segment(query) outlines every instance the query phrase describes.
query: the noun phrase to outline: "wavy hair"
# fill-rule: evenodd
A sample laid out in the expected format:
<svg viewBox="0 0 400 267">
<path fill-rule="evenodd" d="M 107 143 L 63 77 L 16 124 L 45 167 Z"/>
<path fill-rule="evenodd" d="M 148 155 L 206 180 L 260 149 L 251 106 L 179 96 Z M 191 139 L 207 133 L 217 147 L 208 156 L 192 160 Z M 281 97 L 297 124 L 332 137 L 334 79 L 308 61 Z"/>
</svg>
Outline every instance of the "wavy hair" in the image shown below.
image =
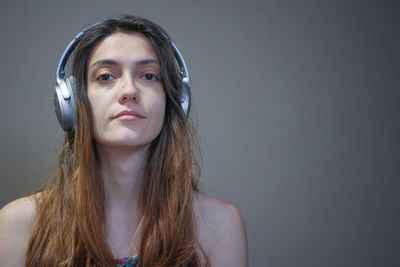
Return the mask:
<svg viewBox="0 0 400 267">
<path fill-rule="evenodd" d="M 92 127 L 92 114 L 87 95 L 87 80 L 88 62 L 92 51 L 97 44 L 108 36 L 116 32 L 131 33 L 139 33 L 146 37 L 152 45 L 160 61 L 162 81 L 166 95 L 166 108 L 163 126 L 159 134 L 149 147 L 140 199 L 140 211 L 143 217 L 140 245 L 139 244 L 140 266 L 200 266 L 200 254 L 205 255 L 199 244 L 196 234 L 194 214 L 192 203 L 192 193 L 198 191 L 197 183 L 200 172 L 198 144 L 190 123 L 180 106 L 180 97 L 182 88 L 179 70 L 169 38 L 159 26 L 145 19 L 131 16 L 126 16 L 119 19 L 109 19 L 96 25 L 83 36 L 75 50 L 72 72 L 75 78 L 77 111 L 74 130 L 66 133 L 63 146 L 58 156 L 53 180 L 36 195 L 36 211 L 35 226 L 28 245 L 26 257 L 26 266 L 116 266 L 116 262 L 106 240 L 103 225 L 105 219 L 104 198 L 104 188 L 101 176 Z"/>
</svg>

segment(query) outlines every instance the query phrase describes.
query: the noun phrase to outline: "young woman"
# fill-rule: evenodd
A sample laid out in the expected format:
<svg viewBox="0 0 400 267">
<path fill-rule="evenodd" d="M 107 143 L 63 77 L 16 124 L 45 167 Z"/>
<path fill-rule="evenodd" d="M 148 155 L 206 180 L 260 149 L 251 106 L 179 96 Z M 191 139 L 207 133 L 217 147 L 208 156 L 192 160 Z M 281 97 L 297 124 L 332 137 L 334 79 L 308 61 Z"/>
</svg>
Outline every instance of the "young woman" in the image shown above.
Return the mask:
<svg viewBox="0 0 400 267">
<path fill-rule="evenodd" d="M 140 18 L 128 16 L 118 19 L 110 19 L 95 25 L 78 35 L 72 71 L 74 79 L 60 80 L 75 88 L 75 109 L 71 127 L 65 120 L 63 126 L 66 130 L 65 141 L 58 158 L 54 180 L 47 186 L 36 193 L 8 204 L 0 212 L 0 266 L 139 266 L 248 266 L 247 245 L 245 226 L 242 217 L 236 208 L 220 200 L 208 197 L 198 192 L 197 183 L 198 165 L 196 159 L 196 144 L 190 124 L 187 118 L 188 99 L 181 101 L 188 94 L 185 81 L 184 67 L 179 52 L 162 29 L 150 21 Z"/>
</svg>

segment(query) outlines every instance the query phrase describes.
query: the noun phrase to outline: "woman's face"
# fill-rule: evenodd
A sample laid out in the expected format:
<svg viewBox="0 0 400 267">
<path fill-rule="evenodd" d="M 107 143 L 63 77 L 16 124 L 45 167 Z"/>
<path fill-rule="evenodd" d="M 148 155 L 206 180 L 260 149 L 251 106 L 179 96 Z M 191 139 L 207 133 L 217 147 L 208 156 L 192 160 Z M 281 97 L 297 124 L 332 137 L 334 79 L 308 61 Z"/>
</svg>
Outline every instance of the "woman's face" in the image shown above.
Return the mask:
<svg viewBox="0 0 400 267">
<path fill-rule="evenodd" d="M 114 33 L 103 40 L 94 48 L 88 63 L 87 92 L 93 115 L 94 138 L 99 145 L 138 148 L 144 147 L 157 137 L 162 127 L 164 119 L 166 102 L 164 89 L 161 80 L 161 69 L 159 60 L 150 42 L 141 34 Z"/>
</svg>

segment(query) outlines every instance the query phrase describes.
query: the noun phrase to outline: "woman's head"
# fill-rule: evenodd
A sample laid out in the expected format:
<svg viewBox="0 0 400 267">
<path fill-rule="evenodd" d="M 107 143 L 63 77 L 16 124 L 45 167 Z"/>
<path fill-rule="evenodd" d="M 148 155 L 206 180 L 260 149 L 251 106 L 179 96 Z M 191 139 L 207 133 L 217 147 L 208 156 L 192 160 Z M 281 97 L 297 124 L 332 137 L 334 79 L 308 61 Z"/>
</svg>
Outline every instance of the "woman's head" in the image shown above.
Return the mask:
<svg viewBox="0 0 400 267">
<path fill-rule="evenodd" d="M 118 56 L 123 57 L 125 52 L 126 58 L 140 56 L 141 51 L 136 50 L 133 42 L 141 41 L 147 48 L 148 56 L 156 61 L 155 64 L 147 64 L 153 67 L 152 71 L 157 71 L 157 82 L 150 84 L 162 86 L 161 90 L 165 97 L 165 116 L 162 116 L 162 127 L 173 128 L 173 124 L 179 121 L 179 124 L 185 123 L 186 118 L 180 104 L 180 97 L 182 89 L 182 82 L 179 73 L 179 69 L 175 59 L 174 52 L 168 37 L 164 31 L 157 25 L 147 20 L 140 18 L 127 16 L 120 19 L 110 19 L 96 25 L 85 34 L 80 41 L 76 49 L 73 67 L 73 74 L 75 78 L 76 88 L 77 110 L 77 125 L 73 135 L 83 133 L 87 136 L 93 137 L 99 139 L 100 126 L 97 121 L 93 120 L 97 113 L 101 107 L 95 103 L 90 103 L 98 99 L 93 92 L 101 92 L 98 90 L 90 90 L 100 84 L 93 79 L 93 71 L 91 71 L 91 65 L 95 56 L 96 61 L 104 59 L 110 55 L 105 54 L 104 51 L 112 52 L 114 53 L 119 52 Z M 130 105 L 122 104 L 126 107 L 115 107 L 111 112 L 119 112 L 125 110 L 130 111 Z M 128 83 L 120 83 L 117 85 L 121 88 L 127 89 Z M 129 82 L 124 78 L 134 78 L 138 81 L 137 77 L 128 77 L 126 74 L 121 81 Z M 139 110 L 131 109 L 139 113 L 146 113 L 146 110 L 142 110 L 139 106 Z M 133 83 L 139 90 L 142 87 L 140 83 Z M 149 76 L 145 76 L 143 80 L 154 79 Z M 128 39 L 132 45 L 125 45 Z M 125 46 L 123 51 L 118 45 Z M 123 66 L 121 64 L 118 67 L 121 71 Z M 132 68 L 132 73 L 138 68 Z M 141 100 L 138 95 L 135 100 Z M 140 121 L 150 121 L 139 119 L 136 123 Z M 114 47 L 109 46 L 112 42 Z M 159 134 L 157 132 L 153 139 Z"/>
</svg>

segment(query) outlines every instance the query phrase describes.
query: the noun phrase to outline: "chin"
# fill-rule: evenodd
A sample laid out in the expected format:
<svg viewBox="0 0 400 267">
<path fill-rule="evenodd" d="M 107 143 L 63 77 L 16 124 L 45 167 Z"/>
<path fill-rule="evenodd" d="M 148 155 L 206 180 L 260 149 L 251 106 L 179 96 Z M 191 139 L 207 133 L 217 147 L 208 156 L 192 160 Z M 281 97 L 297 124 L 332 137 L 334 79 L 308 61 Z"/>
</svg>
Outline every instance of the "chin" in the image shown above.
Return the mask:
<svg viewBox="0 0 400 267">
<path fill-rule="evenodd" d="M 157 130 L 154 126 L 153 129 L 135 129 L 135 130 L 127 128 L 115 128 L 110 131 L 105 131 L 101 132 L 99 131 L 95 131 L 94 138 L 98 145 L 103 146 L 111 147 L 128 148 L 136 149 L 146 147 L 160 134 L 161 128 Z"/>
<path fill-rule="evenodd" d="M 108 138 L 96 138 L 96 143 L 97 143 L 101 146 L 110 147 L 121 148 L 136 149 L 143 148 L 149 145 L 157 136 L 150 136 L 146 138 L 147 137 L 141 136 L 135 136 L 131 133 L 128 135 L 119 136 L 115 136 Z"/>
</svg>

